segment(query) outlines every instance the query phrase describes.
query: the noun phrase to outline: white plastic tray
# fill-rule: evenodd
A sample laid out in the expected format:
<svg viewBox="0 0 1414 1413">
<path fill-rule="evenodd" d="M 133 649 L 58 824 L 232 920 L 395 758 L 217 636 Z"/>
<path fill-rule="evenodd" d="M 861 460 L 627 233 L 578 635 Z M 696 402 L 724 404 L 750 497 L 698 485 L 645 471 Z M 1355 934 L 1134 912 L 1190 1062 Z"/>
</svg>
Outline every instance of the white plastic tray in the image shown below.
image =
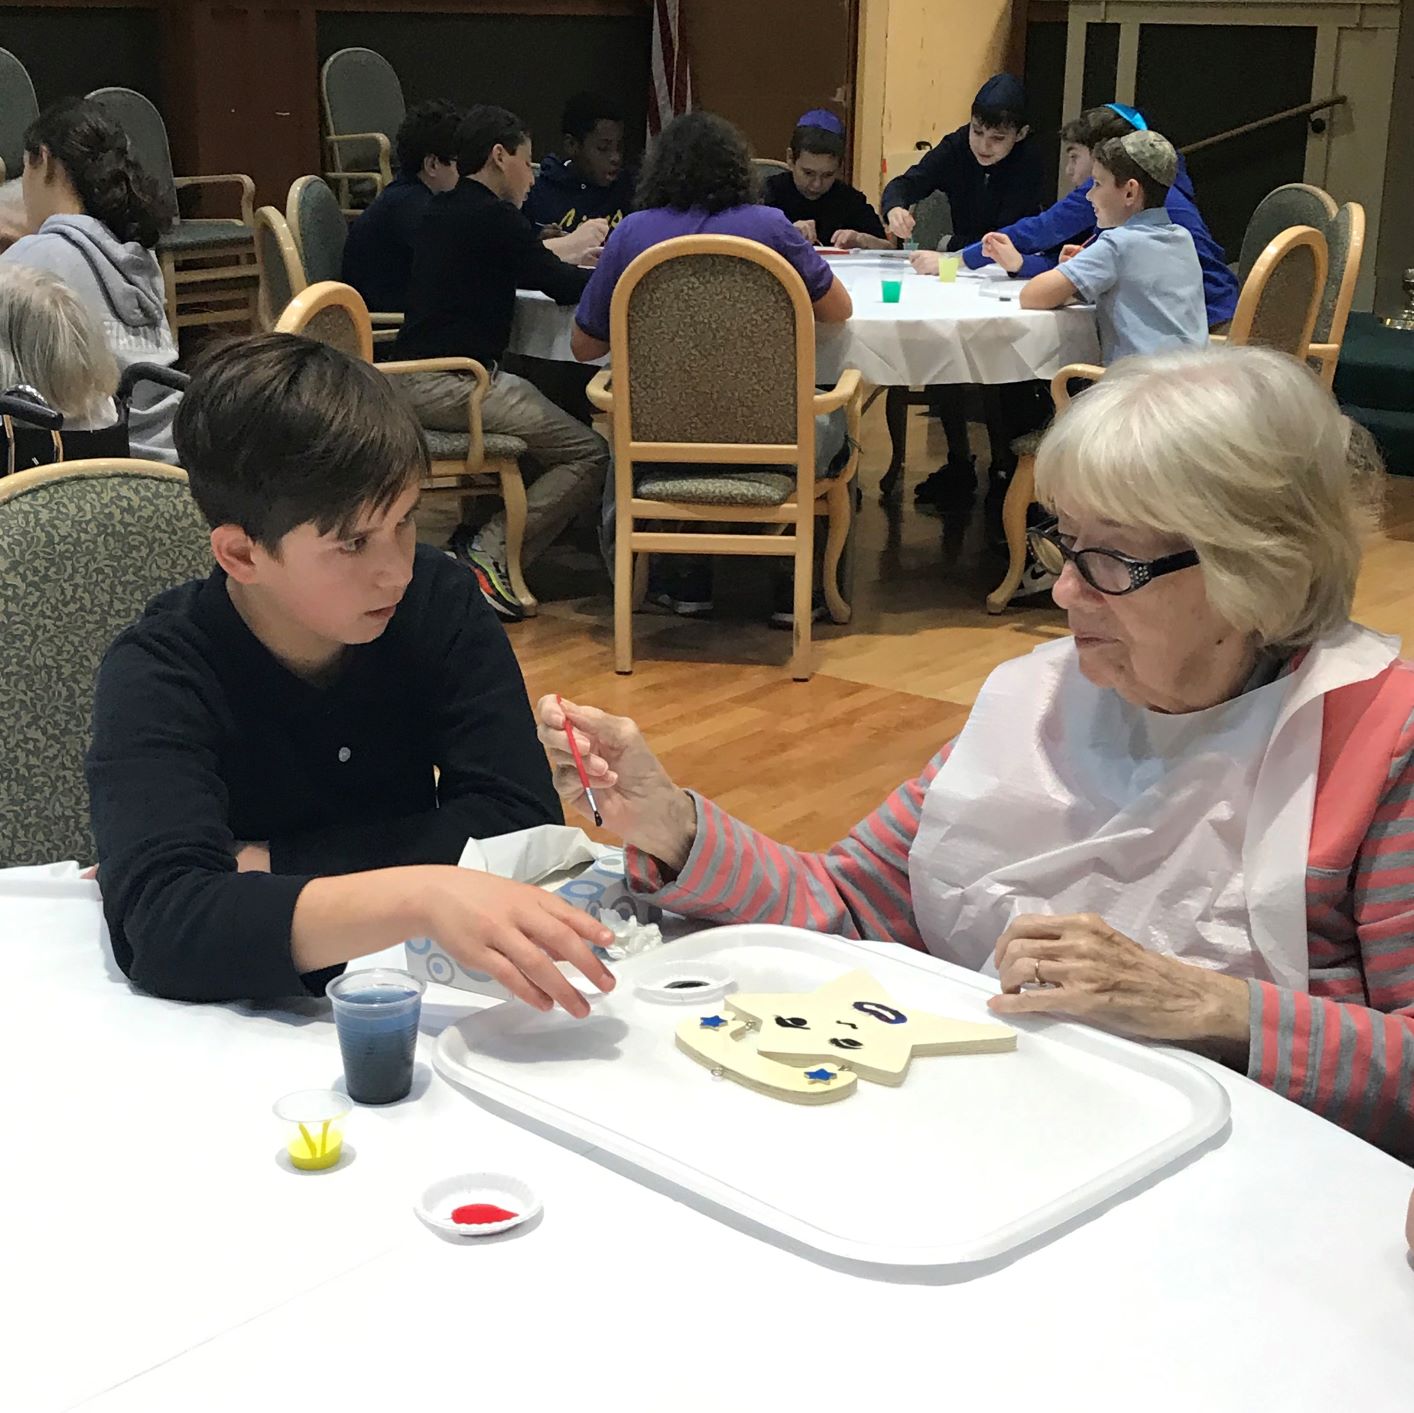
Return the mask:
<svg viewBox="0 0 1414 1413">
<path fill-rule="evenodd" d="M 709 961 L 732 972 L 743 992 L 810 990 L 847 970 L 864 967 L 898 1002 L 963 1019 L 992 1020 L 984 1001 L 995 985 L 961 969 L 896 945 L 856 943 L 782 927 L 742 926 L 706 931 L 615 966 L 618 986 L 583 1022 L 509 1003 L 469 1016 L 440 1035 L 435 1065 L 448 1080 L 570 1140 L 582 1140 L 802 1244 L 849 1260 L 888 1265 L 944 1265 L 987 1259 L 1042 1235 L 1172 1164 L 1223 1128 L 1229 1108 L 1226 1092 L 1212 1077 L 1181 1059 L 1076 1024 L 1023 1020 L 1016 1053 L 916 1058 L 901 1088 L 859 1082 L 857 1092 L 839 1103 L 805 1107 L 763 1095 L 712 1074 L 675 1047 L 674 1032 L 690 1009 L 647 1002 L 635 996 L 634 979 L 666 962 Z"/>
</svg>

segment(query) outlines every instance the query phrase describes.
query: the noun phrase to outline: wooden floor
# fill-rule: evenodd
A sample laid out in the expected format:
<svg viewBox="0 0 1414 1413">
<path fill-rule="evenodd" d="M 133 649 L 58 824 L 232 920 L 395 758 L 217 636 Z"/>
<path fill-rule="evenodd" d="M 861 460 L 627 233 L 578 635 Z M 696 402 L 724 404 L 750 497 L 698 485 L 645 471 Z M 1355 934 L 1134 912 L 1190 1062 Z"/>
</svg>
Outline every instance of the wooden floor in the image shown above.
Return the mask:
<svg viewBox="0 0 1414 1413">
<path fill-rule="evenodd" d="M 966 524 L 946 523 L 913 510 L 911 487 L 944 458 L 941 426 L 918 410 L 912 414 L 905 506 L 891 511 L 878 504 L 877 483 L 888 458 L 881 400 L 865 419 L 862 470 L 864 505 L 856 533 L 852 624 L 816 626 L 816 672 L 810 683 L 791 682 L 786 666 L 791 636 L 764 625 L 771 600 L 761 565 L 747 560 L 718 560 L 715 619 L 703 622 L 645 613 L 635 617 L 636 669 L 630 677 L 613 673 L 610 589 L 595 555 L 557 548 L 528 575 L 542 600 L 540 617 L 508 627 L 532 697 L 551 692 L 636 718 L 678 783 L 692 786 L 785 842 L 814 849 L 835 841 L 958 731 L 983 680 L 994 666 L 1066 631 L 1064 615 L 1042 600 L 997 616 L 987 615 L 982 598 L 1001 578 L 1005 561 L 983 543 L 980 503 Z M 1414 642 L 1414 481 L 1391 477 L 1384 526 L 1369 548 L 1356 606 L 1359 621 Z M 436 517 L 423 520 L 425 537 L 446 539 Z"/>
</svg>

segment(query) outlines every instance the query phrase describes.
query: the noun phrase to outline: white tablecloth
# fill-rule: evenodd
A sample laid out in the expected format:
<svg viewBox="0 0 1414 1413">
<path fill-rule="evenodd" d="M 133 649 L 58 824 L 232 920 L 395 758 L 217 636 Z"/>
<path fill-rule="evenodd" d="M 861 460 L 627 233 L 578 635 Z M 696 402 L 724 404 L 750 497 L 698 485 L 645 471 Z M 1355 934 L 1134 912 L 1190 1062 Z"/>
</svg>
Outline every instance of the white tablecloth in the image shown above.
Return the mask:
<svg viewBox="0 0 1414 1413">
<path fill-rule="evenodd" d="M 917 386 L 941 383 L 1001 383 L 1050 378 L 1068 362 L 1098 362 L 1099 348 L 1093 310 L 1084 306 L 1051 311 L 1023 311 L 1016 301 L 1024 282 L 1010 281 L 995 267 L 964 273 L 952 284 L 915 274 L 906 260 L 860 253 L 832 258 L 831 264 L 852 295 L 855 310 L 847 324 L 820 326 L 817 333 L 817 371 L 820 382 L 834 382 L 846 367 L 857 367 L 867 381 L 879 386 Z M 539 292 L 520 292 L 509 348 L 524 355 L 569 362 L 574 309 L 559 306 Z M 901 299 L 896 305 L 882 302 L 882 278 L 902 279 Z"/>
<path fill-rule="evenodd" d="M 269 1107 L 282 1092 L 336 1082 L 340 1068 L 333 1027 L 321 1003 L 285 1008 L 186 1006 L 133 994 L 108 957 L 93 884 L 39 881 L 28 871 L 0 875 L 0 949 L 7 971 L 3 1288 L 6 1300 L 0 1406 L 23 1413 L 82 1406 L 105 1413 L 312 1407 L 693 1410 L 764 1401 L 804 1408 L 942 1407 L 970 1401 L 1001 1409 L 1104 1410 L 1404 1409 L 1414 1386 L 1414 1278 L 1401 1231 L 1412 1171 L 1331 1125 L 1213 1065 L 1232 1097 L 1232 1130 L 1218 1148 L 1038 1247 L 983 1270 L 875 1276 L 825 1265 L 761 1239 L 481 1109 L 423 1068 L 410 1101 L 386 1110 L 355 1109 L 346 1129 L 354 1161 L 331 1175 L 297 1175 L 276 1163 L 281 1135 Z M 444 1242 L 417 1223 L 410 1205 L 426 1182 L 472 1168 L 515 1172 L 541 1192 L 546 1210 L 536 1225 L 481 1243 Z M 433 1034 L 477 1001 L 434 986 L 427 996 L 419 1059 L 427 1065 Z"/>
</svg>

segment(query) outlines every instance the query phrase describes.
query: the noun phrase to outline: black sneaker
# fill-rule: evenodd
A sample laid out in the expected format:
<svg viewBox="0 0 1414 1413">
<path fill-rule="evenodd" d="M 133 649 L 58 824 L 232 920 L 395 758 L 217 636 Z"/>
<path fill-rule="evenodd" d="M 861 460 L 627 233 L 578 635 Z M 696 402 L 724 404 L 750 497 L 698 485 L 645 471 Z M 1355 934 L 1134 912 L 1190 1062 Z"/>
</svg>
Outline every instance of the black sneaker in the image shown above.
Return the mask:
<svg viewBox="0 0 1414 1413">
<path fill-rule="evenodd" d="M 768 620 L 772 628 L 790 630 L 794 625 L 793 598 L 793 583 L 786 578 L 777 581 L 774 593 L 775 606 Z M 828 612 L 823 591 L 817 588 L 812 594 L 811 609 L 811 623 L 817 623 L 827 618 Z"/>
<path fill-rule="evenodd" d="M 650 571 L 647 601 L 684 617 L 705 617 L 712 614 L 714 607 L 712 595 L 712 577 L 710 561 L 683 565 L 654 565 Z"/>
<path fill-rule="evenodd" d="M 950 507 L 970 501 L 976 491 L 975 457 L 962 461 L 950 460 L 927 477 L 915 487 L 914 498 L 917 504 Z"/>
</svg>

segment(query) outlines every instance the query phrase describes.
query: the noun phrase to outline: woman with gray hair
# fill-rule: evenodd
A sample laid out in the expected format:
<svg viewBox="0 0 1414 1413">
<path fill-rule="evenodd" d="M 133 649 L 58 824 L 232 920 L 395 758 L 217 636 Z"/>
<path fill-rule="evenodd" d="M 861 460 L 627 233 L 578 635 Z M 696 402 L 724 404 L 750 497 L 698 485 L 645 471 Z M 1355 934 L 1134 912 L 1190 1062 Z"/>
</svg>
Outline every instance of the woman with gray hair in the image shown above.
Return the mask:
<svg viewBox="0 0 1414 1413">
<path fill-rule="evenodd" d="M 44 270 L 0 264 L 0 391 L 23 385 L 35 389 L 49 406 L 64 415 L 64 431 L 108 428 L 119 420 L 113 397 L 119 381 L 117 364 L 95 315 L 62 280 Z"/>
<path fill-rule="evenodd" d="M 561 794 L 585 807 L 565 732 L 572 725 L 602 817 L 627 842 L 630 883 L 664 908 L 713 921 L 787 924 L 857 938 L 890 939 L 1001 977 L 996 1013 L 1053 1013 L 1200 1050 L 1402 1156 L 1414 1156 L 1414 673 L 1389 640 L 1349 621 L 1375 470 L 1334 402 L 1302 365 L 1270 350 L 1184 351 L 1119 363 L 1057 419 L 1037 455 L 1037 494 L 1057 517 L 1032 533 L 1036 552 L 1060 574 L 1054 592 L 1074 635 L 1000 666 L 987 680 L 960 735 L 830 851 L 806 855 L 775 842 L 671 781 L 632 721 L 546 697 L 538 708 Z"/>
</svg>

